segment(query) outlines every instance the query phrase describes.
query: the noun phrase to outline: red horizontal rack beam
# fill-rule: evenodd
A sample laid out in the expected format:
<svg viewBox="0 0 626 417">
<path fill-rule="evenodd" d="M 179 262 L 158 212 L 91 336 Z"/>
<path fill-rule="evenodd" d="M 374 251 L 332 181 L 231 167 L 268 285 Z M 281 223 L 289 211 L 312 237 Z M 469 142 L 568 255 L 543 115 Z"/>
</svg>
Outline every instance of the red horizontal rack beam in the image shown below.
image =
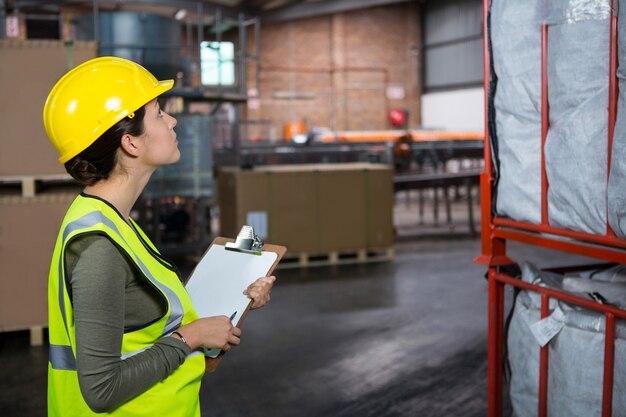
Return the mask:
<svg viewBox="0 0 626 417">
<path fill-rule="evenodd" d="M 613 262 L 626 263 L 626 241 L 610 236 L 601 236 L 552 227 L 521 222 L 503 218 L 493 218 L 492 238 L 497 238 L 516 241 L 545 248 L 562 251 Z"/>
</svg>

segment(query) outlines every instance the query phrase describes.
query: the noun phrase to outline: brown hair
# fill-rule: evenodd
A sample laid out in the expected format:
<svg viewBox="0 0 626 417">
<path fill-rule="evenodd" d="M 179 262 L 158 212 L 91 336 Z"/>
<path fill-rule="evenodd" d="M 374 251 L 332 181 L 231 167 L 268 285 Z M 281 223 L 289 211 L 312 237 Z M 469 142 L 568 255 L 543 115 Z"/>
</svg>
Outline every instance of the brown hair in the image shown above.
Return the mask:
<svg viewBox="0 0 626 417">
<path fill-rule="evenodd" d="M 145 114 L 145 107 L 143 106 L 134 112 L 134 117 L 130 118 L 126 117 L 118 122 L 101 135 L 97 140 L 79 154 L 65 163 L 64 165 L 68 173 L 83 186 L 91 185 L 102 179 L 107 179 L 113 170 L 117 161 L 117 151 L 120 146 L 122 137 L 127 134 L 134 136 L 141 136 L 144 132 L 144 126 L 143 122 Z"/>
</svg>

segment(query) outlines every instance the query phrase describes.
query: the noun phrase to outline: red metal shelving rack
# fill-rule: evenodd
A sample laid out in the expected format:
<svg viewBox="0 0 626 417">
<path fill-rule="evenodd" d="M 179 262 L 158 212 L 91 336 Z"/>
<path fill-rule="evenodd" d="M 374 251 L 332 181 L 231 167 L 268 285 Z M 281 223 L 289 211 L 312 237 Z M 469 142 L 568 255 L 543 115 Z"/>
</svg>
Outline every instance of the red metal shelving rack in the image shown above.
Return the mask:
<svg viewBox="0 0 626 417">
<path fill-rule="evenodd" d="M 489 138 L 488 99 L 490 81 L 490 52 L 488 48 L 488 30 L 487 25 L 490 0 L 483 1 L 485 120 L 484 171 L 481 175 L 481 254 L 475 261 L 488 267 L 488 417 L 501 417 L 503 412 L 503 396 L 504 290 L 506 285 L 542 294 L 541 318 L 549 316 L 549 299 L 553 298 L 598 312 L 605 315 L 604 378 L 603 383 L 602 417 L 612 417 L 615 323 L 616 319 L 626 320 L 626 311 L 566 293 L 521 281 L 498 271 L 498 266 L 515 262 L 506 256 L 506 241 L 510 240 L 540 247 L 582 255 L 612 262 L 626 264 L 626 240 L 617 238 L 607 223 L 607 232 L 603 235 L 589 234 L 550 226 L 548 219 L 547 191 L 548 187 L 543 151 L 548 130 L 549 112 L 546 60 L 548 31 L 547 25 L 542 25 L 541 84 L 542 106 L 542 159 L 541 224 L 533 224 L 499 217 L 492 212 L 492 188 L 494 180 Z M 616 0 L 611 1 L 610 33 L 608 125 L 608 164 L 610 173 L 610 161 L 617 105 L 617 18 L 615 4 Z M 537 416 L 547 417 L 549 344 L 540 349 L 540 360 L 538 406 Z"/>
</svg>

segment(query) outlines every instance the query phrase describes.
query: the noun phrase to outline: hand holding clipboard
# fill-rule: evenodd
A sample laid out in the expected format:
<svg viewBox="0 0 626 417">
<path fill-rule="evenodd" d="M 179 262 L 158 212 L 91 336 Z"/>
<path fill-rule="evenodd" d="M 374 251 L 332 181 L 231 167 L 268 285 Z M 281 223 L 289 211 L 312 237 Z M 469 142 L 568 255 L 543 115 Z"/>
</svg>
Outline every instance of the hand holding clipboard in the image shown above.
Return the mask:
<svg viewBox="0 0 626 417">
<path fill-rule="evenodd" d="M 282 257 L 286 252 L 286 247 L 262 243 L 253 233 L 251 238 L 248 226 L 244 226 L 236 241 L 221 237 L 215 239 L 193 271 L 186 287 L 195 308 L 200 317 L 225 316 L 230 318 L 232 323 L 237 327 L 241 326 L 252 304 L 252 300 L 243 293 L 249 286 L 260 277 L 270 276 Z M 219 363 L 224 353 L 218 348 L 205 351 L 207 371 L 213 371 Z"/>
</svg>

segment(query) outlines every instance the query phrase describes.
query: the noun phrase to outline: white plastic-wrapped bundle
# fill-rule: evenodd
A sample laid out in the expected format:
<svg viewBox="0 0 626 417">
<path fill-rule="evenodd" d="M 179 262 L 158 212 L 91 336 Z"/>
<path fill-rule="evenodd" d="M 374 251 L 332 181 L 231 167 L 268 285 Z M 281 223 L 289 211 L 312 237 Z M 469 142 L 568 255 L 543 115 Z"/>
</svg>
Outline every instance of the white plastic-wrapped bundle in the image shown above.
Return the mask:
<svg viewBox="0 0 626 417">
<path fill-rule="evenodd" d="M 516 417 L 536 416 L 538 407 L 539 357 L 541 344 L 549 343 L 548 398 L 548 415 L 555 417 L 583 416 L 588 417 L 601 416 L 604 363 L 604 338 L 605 320 L 604 315 L 575 307 L 550 299 L 550 317 L 540 320 L 541 296 L 536 293 L 521 291 L 516 300 L 507 338 L 508 360 L 511 368 L 510 391 L 511 404 Z M 583 291 L 576 295 L 587 297 L 591 294 L 595 297 L 599 296 L 623 308 L 626 301 L 623 297 L 626 286 L 626 276 L 623 266 L 610 270 L 597 272 L 593 274 L 565 277 L 539 270 L 529 264 L 523 264 L 521 277 L 524 281 L 554 288 L 560 291 Z M 626 325 L 617 319 L 616 326 L 613 401 L 613 416 L 626 415 L 626 359 Z"/>
<path fill-rule="evenodd" d="M 548 195 L 549 223 L 554 226 L 603 235 L 606 231 L 606 224 L 608 116 L 609 41 L 610 21 L 610 0 L 544 0 L 542 8 L 548 29 L 548 80 L 550 115 L 550 126 L 545 147 L 546 169 L 549 184 Z"/>
<path fill-rule="evenodd" d="M 564 291 L 586 294 L 599 294 L 610 304 L 626 310 L 626 265 L 618 265 L 608 269 L 588 271 L 583 273 L 571 274 L 565 274 L 562 283 Z"/>
<path fill-rule="evenodd" d="M 618 28 L 618 38 L 623 41 L 618 42 L 618 59 L 619 65 L 617 73 L 619 92 L 617 107 L 617 114 L 614 132 L 609 184 L 607 193 L 608 205 L 609 223 L 616 235 L 622 238 L 626 238 L 626 124 L 626 0 L 620 0 L 619 5 Z"/>
<path fill-rule="evenodd" d="M 494 70 L 497 77 L 494 99 L 496 130 L 496 149 L 494 149 L 498 173 L 496 212 L 500 215 L 522 221 L 541 223 L 541 25 L 541 21 L 537 11 L 537 0 L 492 0 L 491 11 L 490 39 Z"/>
</svg>

